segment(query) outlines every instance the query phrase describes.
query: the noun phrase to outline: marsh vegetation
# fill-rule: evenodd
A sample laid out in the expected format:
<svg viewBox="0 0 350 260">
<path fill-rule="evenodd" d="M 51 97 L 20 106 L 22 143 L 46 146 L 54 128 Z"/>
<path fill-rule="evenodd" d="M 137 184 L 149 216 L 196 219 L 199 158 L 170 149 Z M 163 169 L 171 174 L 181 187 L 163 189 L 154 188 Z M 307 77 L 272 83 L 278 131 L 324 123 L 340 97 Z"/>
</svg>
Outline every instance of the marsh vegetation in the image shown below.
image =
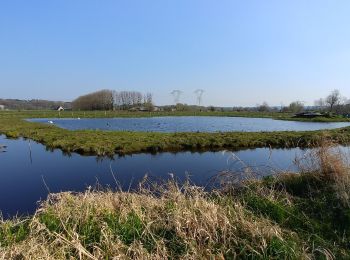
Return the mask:
<svg viewBox="0 0 350 260">
<path fill-rule="evenodd" d="M 48 148 L 59 148 L 66 152 L 76 152 L 84 154 L 104 155 L 125 154 L 144 152 L 179 151 L 189 150 L 192 151 L 200 151 L 268 147 L 307 147 L 317 143 L 320 139 L 325 137 L 335 142 L 346 144 L 350 142 L 350 128 L 344 128 L 332 130 L 308 131 L 292 132 L 294 131 L 282 132 L 253 132 L 249 133 L 241 132 L 228 132 L 206 133 L 189 132 L 171 133 L 141 132 L 117 131 L 105 131 L 85 130 L 71 131 L 59 128 L 55 126 L 36 123 L 27 122 L 23 119 L 30 118 L 48 118 L 59 115 L 62 118 L 67 118 L 78 117 L 82 118 L 113 117 L 136 117 L 153 116 L 156 114 L 126 112 L 122 113 L 112 111 L 108 112 L 101 111 L 89 112 L 55 112 L 51 111 L 29 112 L 5 112 L 0 112 L 0 133 L 12 138 L 23 137 L 32 139 L 46 145 Z M 210 115 L 231 116 L 243 115 L 235 113 L 231 114 L 223 113 L 209 113 Z M 261 116 L 270 117 L 276 114 L 263 113 Z M 167 113 L 156 113 L 157 116 L 167 115 Z M 245 115 L 251 117 L 257 116 L 254 114 Z M 204 112 L 199 115 L 208 115 L 208 113 Z M 178 117 L 186 114 L 177 113 Z"/>
</svg>

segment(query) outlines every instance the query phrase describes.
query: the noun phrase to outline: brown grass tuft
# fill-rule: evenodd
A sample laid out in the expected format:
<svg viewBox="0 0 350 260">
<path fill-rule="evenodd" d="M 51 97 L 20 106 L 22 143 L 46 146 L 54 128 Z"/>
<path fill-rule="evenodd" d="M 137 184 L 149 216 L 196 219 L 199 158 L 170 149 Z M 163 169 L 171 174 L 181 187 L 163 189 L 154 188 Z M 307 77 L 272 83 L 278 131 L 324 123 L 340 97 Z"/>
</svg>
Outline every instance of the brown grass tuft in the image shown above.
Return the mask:
<svg viewBox="0 0 350 260">
<path fill-rule="evenodd" d="M 317 147 L 311 150 L 304 155 L 303 158 L 299 158 L 297 161 L 301 174 L 313 174 L 314 177 L 318 177 L 325 185 L 330 185 L 333 189 L 342 203 L 348 207 L 350 207 L 350 173 L 349 156 L 342 147 L 328 140 L 322 140 L 317 146 Z"/>
<path fill-rule="evenodd" d="M 119 259 L 154 259 L 177 258 L 193 259 L 233 257 L 232 258 L 253 256 L 261 258 L 267 254 L 272 242 L 276 242 L 288 246 L 286 239 L 293 235 L 289 232 L 284 230 L 266 219 L 254 216 L 246 210 L 242 204 L 235 200 L 225 201 L 218 194 L 213 199 L 207 193 L 196 187 L 187 186 L 179 187 L 173 183 L 169 184 L 155 195 L 147 190 L 137 193 L 87 191 L 83 194 L 63 193 L 51 195 L 48 201 L 44 202 L 31 221 L 29 234 L 22 242 L 9 245 L 0 249 L 0 257 L 5 258 L 23 257 L 23 259 L 65 259 L 69 258 L 90 259 L 102 259 L 107 257 Z"/>
</svg>

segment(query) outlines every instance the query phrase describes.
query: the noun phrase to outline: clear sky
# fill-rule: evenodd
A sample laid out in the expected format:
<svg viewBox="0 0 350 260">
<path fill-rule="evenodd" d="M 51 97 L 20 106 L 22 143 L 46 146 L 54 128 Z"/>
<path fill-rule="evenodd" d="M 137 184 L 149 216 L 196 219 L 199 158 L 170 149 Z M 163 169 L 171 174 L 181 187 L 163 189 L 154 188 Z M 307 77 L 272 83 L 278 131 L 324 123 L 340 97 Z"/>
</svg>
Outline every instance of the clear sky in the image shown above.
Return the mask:
<svg viewBox="0 0 350 260">
<path fill-rule="evenodd" d="M 157 104 L 173 103 L 170 93 L 175 88 L 184 92 L 180 102 L 195 103 L 194 89 L 204 88 L 203 105 L 248 106 L 266 101 L 271 105 L 287 104 L 296 99 L 312 104 L 315 99 L 325 96 L 333 89 L 338 89 L 350 99 L 350 1 L 346 0 L 239 0 L 146 0 L 1 0 L 0 5 L 0 97 L 26 99 L 37 98 L 69 101 L 82 94 L 105 88 L 119 90 L 151 91 Z"/>
</svg>

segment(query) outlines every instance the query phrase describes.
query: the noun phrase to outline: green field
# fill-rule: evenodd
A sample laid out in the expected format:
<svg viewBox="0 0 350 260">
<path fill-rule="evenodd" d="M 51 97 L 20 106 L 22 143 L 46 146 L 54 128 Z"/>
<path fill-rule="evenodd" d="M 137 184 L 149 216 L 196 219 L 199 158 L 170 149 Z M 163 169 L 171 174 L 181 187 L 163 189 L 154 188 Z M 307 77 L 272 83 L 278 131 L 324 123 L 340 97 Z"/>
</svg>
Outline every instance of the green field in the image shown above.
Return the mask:
<svg viewBox="0 0 350 260">
<path fill-rule="evenodd" d="M 52 149 L 57 148 L 69 153 L 74 152 L 83 154 L 104 155 L 125 154 L 145 152 L 175 151 L 204 151 L 226 149 L 242 149 L 264 147 L 278 147 L 289 148 L 298 146 L 303 147 L 312 146 L 321 139 L 328 138 L 338 143 L 345 144 L 349 143 L 350 139 L 350 128 L 322 131 L 290 132 L 259 132 L 255 133 L 239 132 L 205 133 L 163 133 L 112 131 L 98 131 L 86 130 L 72 131 L 45 124 L 33 123 L 25 121 L 26 118 L 79 117 L 83 118 L 106 117 L 130 117 L 153 116 L 162 116 L 171 115 L 182 116 L 189 115 L 189 113 L 143 113 L 104 111 L 88 112 L 82 112 L 30 111 L 16 112 L 10 111 L 0 112 L 0 133 L 12 138 L 25 137 L 41 143 Z M 274 118 L 278 115 L 271 113 L 243 113 L 199 112 L 195 115 L 208 116 L 234 116 L 265 117 Z M 291 115 L 286 114 L 279 115 L 284 119 L 291 119 Z"/>
<path fill-rule="evenodd" d="M 204 112 L 198 111 L 184 111 L 166 112 L 162 111 L 158 112 L 141 112 L 119 111 L 61 111 L 61 112 L 49 110 L 45 111 L 39 110 L 28 111 L 22 110 L 24 111 L 0 111 L 0 116 L 5 117 L 35 118 L 78 118 L 76 117 L 85 118 L 101 118 L 124 117 L 144 117 L 167 116 L 213 116 L 236 117 L 265 118 L 270 118 L 278 120 L 307 121 L 305 122 L 350 122 L 350 118 L 346 118 L 341 116 L 325 117 L 319 117 L 311 119 L 303 118 L 296 118 L 293 113 L 267 112 L 255 112 L 241 111 L 243 112 L 233 111 L 222 112 L 216 111 L 208 111 Z"/>
</svg>

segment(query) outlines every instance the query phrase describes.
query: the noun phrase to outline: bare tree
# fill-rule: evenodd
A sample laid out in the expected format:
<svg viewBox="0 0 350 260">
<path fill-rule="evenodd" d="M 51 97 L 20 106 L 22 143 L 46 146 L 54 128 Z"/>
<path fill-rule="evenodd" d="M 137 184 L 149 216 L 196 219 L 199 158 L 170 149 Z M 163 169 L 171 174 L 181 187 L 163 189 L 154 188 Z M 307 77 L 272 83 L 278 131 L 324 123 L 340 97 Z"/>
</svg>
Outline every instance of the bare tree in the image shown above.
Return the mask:
<svg viewBox="0 0 350 260">
<path fill-rule="evenodd" d="M 267 112 L 271 110 L 271 109 L 267 102 L 263 102 L 263 104 L 257 106 L 257 110 L 260 112 Z"/>
<path fill-rule="evenodd" d="M 289 111 L 294 113 L 298 113 L 304 110 L 304 103 L 300 101 L 295 101 L 291 103 L 290 104 L 288 108 Z"/>
<path fill-rule="evenodd" d="M 178 102 L 179 104 L 180 99 L 180 95 L 181 96 L 183 92 L 180 90 L 174 90 L 170 93 L 173 97 L 175 106 Z"/>
<path fill-rule="evenodd" d="M 341 95 L 339 91 L 340 90 L 333 90 L 327 97 L 325 100 L 325 102 L 329 107 L 331 113 L 333 110 L 334 106 L 339 105 L 342 99 Z"/>
<path fill-rule="evenodd" d="M 121 92 L 114 91 L 114 104 L 117 109 L 125 110 L 134 107 L 139 107 L 142 105 L 143 101 L 143 96 L 141 92 L 133 91 L 119 91 Z"/>
<path fill-rule="evenodd" d="M 197 103 L 200 107 L 202 101 L 202 97 L 204 93 L 204 90 L 202 89 L 198 89 L 194 91 L 195 95 L 196 95 Z"/>
<path fill-rule="evenodd" d="M 152 111 L 154 110 L 153 99 L 153 94 L 151 93 L 146 93 L 146 95 L 144 97 L 144 103 L 145 109 L 146 107 L 148 111 Z"/>
</svg>

